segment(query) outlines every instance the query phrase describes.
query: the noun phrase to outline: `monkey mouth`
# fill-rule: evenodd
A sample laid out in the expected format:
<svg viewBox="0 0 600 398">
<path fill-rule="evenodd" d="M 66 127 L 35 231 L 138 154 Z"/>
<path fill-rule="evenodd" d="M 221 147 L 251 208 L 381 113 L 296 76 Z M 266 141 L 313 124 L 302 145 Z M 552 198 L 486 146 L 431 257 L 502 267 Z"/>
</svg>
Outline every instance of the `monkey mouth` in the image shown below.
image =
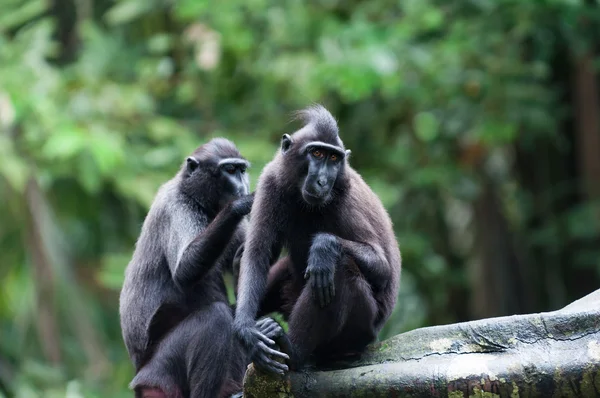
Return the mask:
<svg viewBox="0 0 600 398">
<path fill-rule="evenodd" d="M 310 205 L 321 205 L 327 202 L 327 200 L 329 196 L 329 194 L 327 193 L 323 195 L 316 195 L 305 190 L 302 192 L 303 200 Z"/>
</svg>

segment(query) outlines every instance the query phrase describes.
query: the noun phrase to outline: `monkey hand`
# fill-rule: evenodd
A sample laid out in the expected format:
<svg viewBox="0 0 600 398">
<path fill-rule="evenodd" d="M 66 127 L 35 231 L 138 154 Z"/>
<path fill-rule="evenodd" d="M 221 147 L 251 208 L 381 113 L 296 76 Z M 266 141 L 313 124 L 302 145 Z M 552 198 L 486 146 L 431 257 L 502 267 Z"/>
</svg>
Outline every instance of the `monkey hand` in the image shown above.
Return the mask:
<svg viewBox="0 0 600 398">
<path fill-rule="evenodd" d="M 256 323 L 256 327 L 257 327 L 260 333 L 273 340 L 275 340 L 282 336 L 283 336 L 284 332 L 283 328 L 273 319 L 269 317 L 261 319 Z"/>
<path fill-rule="evenodd" d="M 253 203 L 255 194 L 251 193 L 235 200 L 231 204 L 233 212 L 238 215 L 242 217 L 250 213 Z"/>
<path fill-rule="evenodd" d="M 334 275 L 336 266 L 341 257 L 341 246 L 338 240 L 334 235 L 326 233 L 320 233 L 315 236 L 309 252 L 308 265 L 305 272 L 305 278 L 311 285 L 312 290 L 318 298 L 320 306 L 323 308 L 329 304 L 335 295 Z"/>
<path fill-rule="evenodd" d="M 288 366 L 270 357 L 280 358 L 284 360 L 289 360 L 289 356 L 286 354 L 271 348 L 268 346 L 275 346 L 275 342 L 266 336 L 253 326 L 238 326 L 234 325 L 235 334 L 247 350 L 252 361 L 257 368 L 267 373 L 283 375 L 288 370 Z"/>
</svg>

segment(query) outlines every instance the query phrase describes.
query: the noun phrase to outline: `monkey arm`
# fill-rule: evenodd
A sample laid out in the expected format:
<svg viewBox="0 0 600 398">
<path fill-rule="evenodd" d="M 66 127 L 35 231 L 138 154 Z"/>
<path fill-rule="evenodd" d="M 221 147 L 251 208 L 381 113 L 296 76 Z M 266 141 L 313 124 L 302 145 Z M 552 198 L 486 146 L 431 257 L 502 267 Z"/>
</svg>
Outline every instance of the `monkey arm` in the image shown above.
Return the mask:
<svg viewBox="0 0 600 398">
<path fill-rule="evenodd" d="M 262 298 L 265 296 L 268 272 L 270 263 L 270 255 L 273 250 L 274 243 L 268 237 L 263 240 L 250 240 L 246 242 L 246 247 L 242 257 L 240 277 L 238 285 L 238 295 L 234 325 L 234 332 L 237 338 L 246 349 L 256 366 L 264 370 L 282 375 L 288 370 L 287 365 L 277 362 L 275 358 L 289 359 L 288 355 L 269 347 L 275 346 L 275 342 L 270 338 L 262 333 L 260 329 L 256 327 L 255 321 Z"/>
<path fill-rule="evenodd" d="M 275 190 L 273 178 L 269 176 L 260 179 L 255 193 L 254 202 L 250 221 L 246 236 L 240 268 L 240 275 L 238 285 L 238 296 L 234 326 L 239 330 L 248 327 L 253 327 L 260 303 L 266 292 L 267 277 L 271 262 L 275 260 L 281 250 L 278 238 L 281 217 L 277 201 L 270 198 L 271 192 Z"/>
<path fill-rule="evenodd" d="M 342 238 L 331 233 L 318 233 L 313 240 L 309 255 L 308 266 L 304 278 L 311 279 L 315 288 L 319 287 L 324 290 L 320 298 L 323 307 L 334 294 L 333 279 L 333 271 L 344 255 L 351 257 L 369 284 L 376 289 L 383 288 L 390 277 L 390 266 L 382 247 L 377 244 L 363 243 Z"/>
<path fill-rule="evenodd" d="M 178 286 L 183 289 L 188 288 L 205 275 L 215 265 L 227 246 L 235 232 L 238 225 L 245 214 L 237 209 L 234 202 L 221 211 L 205 230 L 194 238 L 179 255 L 178 260 L 172 272 L 173 279 Z"/>
<path fill-rule="evenodd" d="M 382 247 L 377 244 L 362 243 L 340 238 L 338 236 L 338 241 L 341 245 L 343 254 L 350 256 L 355 262 L 369 284 L 378 289 L 383 288 L 390 278 L 390 266 Z"/>
<path fill-rule="evenodd" d="M 270 266 L 271 254 L 276 251 L 274 239 L 270 239 L 271 232 L 266 236 L 255 240 L 253 235 L 246 243 L 241 262 L 240 277 L 238 284 L 238 297 L 235 321 L 240 327 L 253 325 L 259 308 L 260 303 L 266 292 L 266 284 L 268 272 Z"/>
<path fill-rule="evenodd" d="M 247 350 L 252 361 L 260 368 L 276 373 L 281 374 L 288 369 L 287 365 L 277 362 L 274 358 L 290 359 L 287 355 L 268 347 L 276 345 L 274 341 L 262 333 L 255 325 L 255 321 L 262 298 L 265 296 L 268 272 L 272 258 L 278 253 L 279 217 L 275 202 L 266 197 L 270 191 L 259 183 L 256 193 L 256 202 L 253 208 L 250 225 L 242 257 L 234 326 L 234 332 L 237 338 Z"/>
</svg>

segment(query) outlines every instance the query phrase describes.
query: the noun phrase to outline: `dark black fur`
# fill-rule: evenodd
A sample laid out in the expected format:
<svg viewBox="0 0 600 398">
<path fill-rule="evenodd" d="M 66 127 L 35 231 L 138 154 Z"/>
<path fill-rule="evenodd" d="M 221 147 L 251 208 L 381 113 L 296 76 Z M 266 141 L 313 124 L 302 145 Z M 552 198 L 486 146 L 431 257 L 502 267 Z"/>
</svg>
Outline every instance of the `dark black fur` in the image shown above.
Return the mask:
<svg viewBox="0 0 600 398">
<path fill-rule="evenodd" d="M 239 390 L 247 361 L 236 341 L 231 338 L 233 317 L 222 276 L 223 269 L 230 268 L 235 252 L 244 241 L 246 224 L 244 217 L 252 207 L 253 195 L 248 195 L 248 181 L 244 166 L 218 165 L 222 159 L 229 159 L 234 163 L 247 164 L 233 143 L 219 137 L 200 147 L 187 159 L 175 177 L 160 188 L 145 220 L 132 259 L 127 268 L 120 299 L 120 312 L 123 337 L 137 374 L 131 384 L 139 398 L 147 387 L 157 387 L 164 397 L 214 397 L 226 395 Z"/>
<path fill-rule="evenodd" d="M 238 338 L 248 349 L 255 365 L 267 371 L 281 373 L 287 369 L 268 357 L 254 324 L 256 315 L 280 310 L 289 321 L 289 340 L 281 340 L 282 350 L 291 355 L 291 368 L 300 368 L 312 354 L 318 360 L 359 352 L 375 339 L 396 304 L 401 268 L 401 257 L 390 219 L 380 200 L 347 161 L 349 154 L 338 135 L 337 123 L 323 106 L 314 106 L 299 114 L 307 124 L 291 136 L 283 135 L 281 149 L 272 162 L 267 165 L 260 176 L 241 264 L 238 298 L 234 331 Z M 270 268 L 270 258 L 278 254 L 283 246 L 289 253 Z"/>
</svg>

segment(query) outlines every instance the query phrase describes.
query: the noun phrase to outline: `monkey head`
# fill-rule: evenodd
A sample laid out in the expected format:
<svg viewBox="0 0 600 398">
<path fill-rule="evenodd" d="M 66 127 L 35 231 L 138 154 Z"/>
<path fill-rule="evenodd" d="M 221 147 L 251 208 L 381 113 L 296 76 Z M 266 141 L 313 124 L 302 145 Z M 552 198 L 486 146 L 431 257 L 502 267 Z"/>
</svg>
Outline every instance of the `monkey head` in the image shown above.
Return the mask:
<svg viewBox="0 0 600 398">
<path fill-rule="evenodd" d="M 249 180 L 246 170 L 250 165 L 248 161 L 242 157 L 235 145 L 231 141 L 221 138 L 215 138 L 197 149 L 186 161 L 182 167 L 182 189 L 196 200 L 204 207 L 215 212 L 219 211 L 228 203 L 249 193 Z"/>
<path fill-rule="evenodd" d="M 303 200 L 310 206 L 325 206 L 333 199 L 334 188 L 343 174 L 345 164 L 351 152 L 345 149 L 341 140 L 338 135 L 337 123 L 326 109 L 320 106 L 314 106 L 304 111 L 300 116 L 308 122 L 306 126 L 292 135 L 284 134 L 281 140 L 281 152 L 285 158 L 284 167 L 295 169 L 297 173 L 294 177 Z"/>
</svg>

